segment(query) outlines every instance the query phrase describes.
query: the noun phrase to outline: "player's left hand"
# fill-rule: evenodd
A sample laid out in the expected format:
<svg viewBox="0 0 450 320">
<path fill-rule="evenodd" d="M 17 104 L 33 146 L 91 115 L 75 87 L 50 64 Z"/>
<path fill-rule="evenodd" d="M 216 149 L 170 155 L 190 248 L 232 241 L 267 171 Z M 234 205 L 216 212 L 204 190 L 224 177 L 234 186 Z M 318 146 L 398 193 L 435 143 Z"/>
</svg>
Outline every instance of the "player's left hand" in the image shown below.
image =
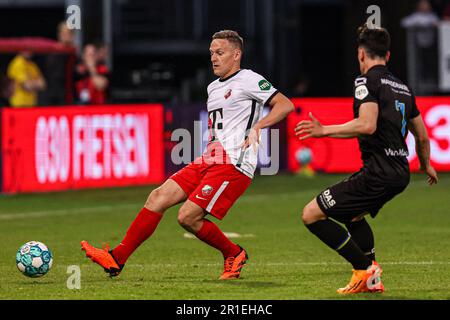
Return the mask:
<svg viewBox="0 0 450 320">
<path fill-rule="evenodd" d="M 251 146 L 253 146 L 253 147 L 255 154 L 257 153 L 259 144 L 260 142 L 260 133 L 261 129 L 259 127 L 255 126 L 252 128 L 251 128 L 249 133 L 246 139 L 241 148 L 244 150 Z"/>
<path fill-rule="evenodd" d="M 304 140 L 312 137 L 315 138 L 319 138 L 324 136 L 324 129 L 321 123 L 313 116 L 311 112 L 310 111 L 309 116 L 312 120 L 303 120 L 298 123 L 295 128 L 295 136 L 299 136 L 303 134 L 307 134 L 298 138 L 300 139 L 298 140 Z"/>
<path fill-rule="evenodd" d="M 422 168 L 421 166 L 421 170 L 425 171 L 428 177 L 427 181 L 430 186 L 438 183 L 438 178 L 436 170 L 430 165 L 429 164 L 426 168 Z"/>
</svg>

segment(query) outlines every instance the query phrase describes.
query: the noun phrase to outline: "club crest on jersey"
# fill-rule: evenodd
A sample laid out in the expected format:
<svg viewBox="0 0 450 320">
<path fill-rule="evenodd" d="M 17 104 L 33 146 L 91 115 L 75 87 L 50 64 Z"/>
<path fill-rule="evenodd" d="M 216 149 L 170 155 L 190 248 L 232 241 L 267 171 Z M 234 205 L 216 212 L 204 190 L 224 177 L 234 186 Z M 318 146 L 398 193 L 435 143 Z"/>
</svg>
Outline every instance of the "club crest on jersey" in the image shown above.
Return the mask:
<svg viewBox="0 0 450 320">
<path fill-rule="evenodd" d="M 202 195 L 206 196 L 210 195 L 213 190 L 213 187 L 209 186 L 210 185 L 205 185 L 202 189 Z"/>
<path fill-rule="evenodd" d="M 232 90 L 230 89 L 228 89 L 224 96 L 225 99 L 227 99 L 231 96 Z"/>
<path fill-rule="evenodd" d="M 355 90 L 355 98 L 361 100 L 368 96 L 369 92 L 367 87 L 364 85 L 359 85 Z"/>
</svg>

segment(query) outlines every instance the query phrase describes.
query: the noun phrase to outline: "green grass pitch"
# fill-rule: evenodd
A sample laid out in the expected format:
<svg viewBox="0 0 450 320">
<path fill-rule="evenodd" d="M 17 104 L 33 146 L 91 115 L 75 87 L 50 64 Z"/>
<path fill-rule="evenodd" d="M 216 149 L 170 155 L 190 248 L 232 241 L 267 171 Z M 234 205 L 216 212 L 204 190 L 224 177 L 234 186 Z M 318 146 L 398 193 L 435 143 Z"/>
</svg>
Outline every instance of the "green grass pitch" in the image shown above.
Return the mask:
<svg viewBox="0 0 450 320">
<path fill-rule="evenodd" d="M 75 191 L 56 193 L 0 196 L 0 299 L 241 299 L 286 300 L 309 299 L 450 299 L 450 174 L 441 174 L 440 184 L 428 188 L 424 175 L 414 175 L 407 190 L 384 207 L 376 219 L 368 219 L 375 233 L 377 259 L 384 270 L 383 279 L 386 289 L 385 294 L 364 294 L 342 297 L 335 293 L 336 288 L 344 286 L 351 277 L 351 266 L 307 231 L 301 222 L 300 213 L 304 205 L 322 189 L 342 179 L 342 175 L 318 176 L 312 179 L 287 175 L 256 178 L 243 197 L 239 199 L 222 222 L 213 219 L 223 231 L 242 235 L 233 240 L 247 249 L 250 259 L 243 271 L 241 279 L 224 282 L 217 280 L 222 270 L 223 261 L 220 253 L 196 239 L 185 238 L 185 232 L 176 222 L 177 206 L 168 211 L 153 236 L 141 246 L 129 260 L 122 274 L 118 278 L 110 279 L 100 267 L 85 258 L 79 243 L 83 238 L 98 246 L 107 241 L 114 247 L 121 240 L 127 228 L 142 206 L 153 186 Z M 15 267 L 15 253 L 23 243 L 32 240 L 42 241 L 49 246 L 54 256 L 53 268 L 46 276 L 36 279 L 26 278 Z M 70 276 L 66 269 L 71 265 L 78 265 L 81 271 L 81 289 L 69 290 L 66 282 Z"/>
</svg>

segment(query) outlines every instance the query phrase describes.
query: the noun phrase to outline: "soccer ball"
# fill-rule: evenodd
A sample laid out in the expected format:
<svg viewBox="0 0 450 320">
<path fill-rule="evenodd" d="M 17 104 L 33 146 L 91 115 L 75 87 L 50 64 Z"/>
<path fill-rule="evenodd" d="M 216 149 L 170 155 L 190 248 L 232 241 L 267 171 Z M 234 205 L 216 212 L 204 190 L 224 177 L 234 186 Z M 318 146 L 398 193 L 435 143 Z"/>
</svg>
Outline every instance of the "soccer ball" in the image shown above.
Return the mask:
<svg viewBox="0 0 450 320">
<path fill-rule="evenodd" d="M 302 147 L 296 151 L 295 156 L 298 163 L 302 165 L 306 165 L 312 162 L 312 152 L 310 148 L 306 147 Z"/>
<path fill-rule="evenodd" d="M 25 276 L 32 277 L 40 277 L 46 274 L 50 269 L 52 265 L 53 261 L 52 253 L 46 245 L 40 242 L 36 241 L 30 241 L 21 246 L 18 251 L 16 255 L 16 263 L 17 267 Z"/>
</svg>

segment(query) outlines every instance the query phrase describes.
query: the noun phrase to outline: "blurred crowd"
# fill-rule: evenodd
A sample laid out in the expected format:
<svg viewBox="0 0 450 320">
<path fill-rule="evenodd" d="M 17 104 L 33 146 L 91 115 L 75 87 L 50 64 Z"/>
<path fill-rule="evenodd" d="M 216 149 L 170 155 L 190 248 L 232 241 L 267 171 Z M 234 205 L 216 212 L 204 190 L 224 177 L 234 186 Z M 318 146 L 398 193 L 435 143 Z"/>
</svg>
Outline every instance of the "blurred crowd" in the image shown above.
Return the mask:
<svg viewBox="0 0 450 320">
<path fill-rule="evenodd" d="M 108 47 L 103 43 L 99 42 L 87 43 L 81 48 L 76 47 L 74 31 L 69 29 L 64 21 L 57 26 L 57 42 L 61 47 L 73 48 L 77 55 L 71 63 L 57 54 L 41 55 L 38 63 L 35 55 L 31 50 L 19 52 L 11 58 L 4 74 L 0 74 L 0 107 L 31 107 L 39 105 L 55 105 L 76 104 L 80 105 L 101 104 L 109 102 L 110 93 L 111 73 L 107 65 Z M 419 68 L 423 77 L 430 79 L 437 77 L 437 39 L 436 26 L 442 21 L 450 21 L 450 0 L 417 0 L 415 10 L 401 20 L 400 25 L 407 30 L 414 30 L 415 46 L 419 60 L 425 61 L 426 65 Z M 300 74 L 291 86 L 289 95 L 296 96 L 309 96 L 311 89 L 311 80 L 308 74 Z"/>
<path fill-rule="evenodd" d="M 401 21 L 401 25 L 408 33 L 408 40 L 413 46 L 416 58 L 415 65 L 415 70 L 416 76 L 422 84 L 426 82 L 431 83 L 437 83 L 439 71 L 438 60 L 438 35 L 437 28 L 441 21 L 450 21 L 450 0 L 436 0 L 432 1 L 428 0 L 417 0 L 415 11 L 405 17 Z M 419 92 L 416 87 L 416 92 Z M 435 91 L 430 89 L 430 92 Z"/>
<path fill-rule="evenodd" d="M 415 10 L 400 20 L 400 25 L 406 30 L 411 31 L 414 39 L 414 48 L 417 59 L 417 65 L 415 66 L 422 80 L 432 80 L 436 81 L 438 77 L 438 52 L 437 27 L 441 21 L 448 21 L 450 24 L 450 0 L 415 0 Z M 288 92 L 290 96 L 299 97 L 310 96 L 311 92 L 311 80 L 310 75 L 304 73 L 298 75 L 293 84 Z"/>
<path fill-rule="evenodd" d="M 416 10 L 412 13 L 402 19 L 401 24 L 403 28 L 416 28 L 417 32 L 417 42 L 420 47 L 429 47 L 433 45 L 435 41 L 435 29 L 438 25 L 440 21 L 450 21 L 450 0 L 445 1 L 441 0 L 429 1 L 431 0 L 418 0 L 416 6 Z"/>
<path fill-rule="evenodd" d="M 108 101 L 108 90 L 110 83 L 110 72 L 106 63 L 108 52 L 107 46 L 101 42 L 89 43 L 80 48 L 76 48 L 74 31 L 68 28 L 65 22 L 61 22 L 57 28 L 57 42 L 60 47 L 73 48 L 76 55 L 74 63 L 70 64 L 68 57 L 63 57 L 59 54 L 46 54 L 41 62 L 41 68 L 35 60 L 35 54 L 30 50 L 23 50 L 17 53 L 9 62 L 5 74 L 0 74 L 0 107 L 24 108 L 37 106 L 41 104 L 50 105 L 63 105 L 69 102 L 77 105 L 103 104 Z M 67 87 L 66 83 L 70 83 L 70 88 Z M 66 70 L 68 65 L 71 70 Z M 71 78 L 69 82 L 67 77 Z"/>
</svg>

